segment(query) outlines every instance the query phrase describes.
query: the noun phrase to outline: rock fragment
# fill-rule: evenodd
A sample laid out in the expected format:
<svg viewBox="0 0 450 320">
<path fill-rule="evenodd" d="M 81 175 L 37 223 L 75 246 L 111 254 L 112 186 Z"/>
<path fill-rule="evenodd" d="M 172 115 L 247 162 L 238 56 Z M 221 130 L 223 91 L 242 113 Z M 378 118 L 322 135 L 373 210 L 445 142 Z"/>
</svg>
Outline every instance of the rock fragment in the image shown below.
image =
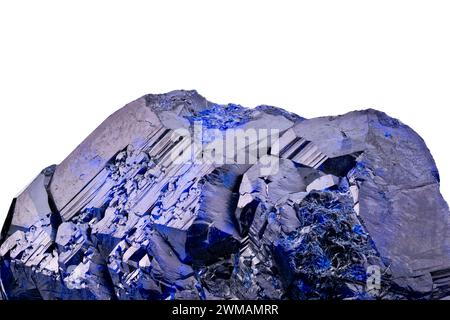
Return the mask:
<svg viewBox="0 0 450 320">
<path fill-rule="evenodd" d="M 373 109 L 347 113 L 341 116 L 306 119 L 275 107 L 264 105 L 251 110 L 235 104 L 221 105 L 211 103 L 194 91 L 176 91 L 165 94 L 148 95 L 132 102 L 109 117 L 59 165 L 46 168 L 12 203 L 1 233 L 0 244 L 0 299 L 376 299 L 444 299 L 450 296 L 450 217 L 448 207 L 439 191 L 439 174 L 433 159 L 423 140 L 411 129 L 399 121 Z"/>
</svg>

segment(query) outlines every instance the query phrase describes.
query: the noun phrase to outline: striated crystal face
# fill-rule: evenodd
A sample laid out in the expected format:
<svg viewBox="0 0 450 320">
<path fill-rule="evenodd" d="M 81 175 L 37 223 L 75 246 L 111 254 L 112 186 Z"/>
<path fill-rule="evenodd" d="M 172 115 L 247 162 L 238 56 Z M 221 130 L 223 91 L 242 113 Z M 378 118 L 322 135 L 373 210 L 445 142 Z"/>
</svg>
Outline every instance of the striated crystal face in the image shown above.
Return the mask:
<svg viewBox="0 0 450 320">
<path fill-rule="evenodd" d="M 306 119 L 275 107 L 265 106 L 249 109 L 234 104 L 220 105 L 209 102 L 194 91 L 175 91 L 165 94 L 147 95 L 130 103 L 109 117 L 60 164 L 46 168 L 12 203 L 1 233 L 0 246 L 0 292 L 3 299 L 374 299 L 440 299 L 450 296 L 450 216 L 448 207 L 439 191 L 439 174 L 433 159 L 422 139 L 409 127 L 381 112 L 372 109 L 347 113 L 341 116 Z"/>
</svg>

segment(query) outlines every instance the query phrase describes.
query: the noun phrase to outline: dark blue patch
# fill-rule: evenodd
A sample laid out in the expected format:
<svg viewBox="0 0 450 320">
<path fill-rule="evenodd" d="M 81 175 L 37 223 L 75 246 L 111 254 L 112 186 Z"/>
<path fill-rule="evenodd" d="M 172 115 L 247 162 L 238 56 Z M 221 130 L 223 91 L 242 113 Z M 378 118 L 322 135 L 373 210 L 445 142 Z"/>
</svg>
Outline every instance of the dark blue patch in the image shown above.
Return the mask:
<svg viewBox="0 0 450 320">
<path fill-rule="evenodd" d="M 249 121 L 251 117 L 251 110 L 245 108 L 239 105 L 234 104 L 222 105 L 213 104 L 210 108 L 204 110 L 192 116 L 185 117 L 192 123 L 197 122 L 201 122 L 203 126 L 209 129 L 218 129 L 222 131 L 242 125 Z"/>
</svg>

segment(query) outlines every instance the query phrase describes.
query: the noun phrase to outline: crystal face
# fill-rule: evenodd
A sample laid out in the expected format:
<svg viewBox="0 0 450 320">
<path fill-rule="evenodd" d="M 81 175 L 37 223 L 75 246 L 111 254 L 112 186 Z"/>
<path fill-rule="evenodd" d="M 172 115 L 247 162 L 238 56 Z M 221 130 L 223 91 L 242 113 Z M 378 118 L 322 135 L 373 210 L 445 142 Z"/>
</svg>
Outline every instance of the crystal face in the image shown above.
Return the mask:
<svg viewBox="0 0 450 320">
<path fill-rule="evenodd" d="M 249 109 L 234 104 L 220 105 L 209 102 L 194 91 L 176 91 L 165 94 L 147 95 L 130 103 L 109 117 L 60 164 L 44 169 L 12 203 L 1 233 L 0 246 L 0 290 L 2 299 L 399 299 L 441 299 L 450 296 L 450 216 L 448 207 L 439 191 L 439 174 L 433 159 L 422 139 L 408 126 L 376 110 L 354 111 L 341 116 L 306 119 L 275 107 L 265 106 Z"/>
</svg>

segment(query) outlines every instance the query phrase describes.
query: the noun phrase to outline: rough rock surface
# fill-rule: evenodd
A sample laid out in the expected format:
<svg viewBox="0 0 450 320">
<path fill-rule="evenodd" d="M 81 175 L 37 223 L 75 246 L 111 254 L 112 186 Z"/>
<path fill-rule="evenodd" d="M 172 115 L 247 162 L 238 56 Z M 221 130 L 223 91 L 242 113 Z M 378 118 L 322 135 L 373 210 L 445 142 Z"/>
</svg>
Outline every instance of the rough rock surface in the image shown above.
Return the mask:
<svg viewBox="0 0 450 320">
<path fill-rule="evenodd" d="M 0 299 L 377 299 L 442 299 L 450 297 L 450 216 L 448 207 L 439 191 L 439 174 L 432 157 L 423 140 L 408 126 L 376 110 L 354 111 L 338 117 L 325 117 L 308 120 L 274 107 L 263 106 L 250 110 L 234 104 L 220 105 L 208 102 L 194 91 L 176 91 L 165 94 L 148 95 L 130 103 L 109 117 L 60 164 L 46 168 L 12 203 L 1 233 L 0 244 Z M 208 148 L 224 136 L 208 136 L 206 129 L 215 129 L 225 134 L 232 129 L 277 129 L 281 134 L 268 142 L 264 152 L 259 151 L 254 162 L 175 162 L 173 155 L 182 153 L 189 144 L 175 132 L 182 128 L 195 133 L 194 125 L 200 121 L 206 131 L 201 144 Z M 277 170 L 263 173 L 267 163 L 278 163 Z M 240 155 L 250 153 L 250 143 L 237 150 Z"/>
</svg>

